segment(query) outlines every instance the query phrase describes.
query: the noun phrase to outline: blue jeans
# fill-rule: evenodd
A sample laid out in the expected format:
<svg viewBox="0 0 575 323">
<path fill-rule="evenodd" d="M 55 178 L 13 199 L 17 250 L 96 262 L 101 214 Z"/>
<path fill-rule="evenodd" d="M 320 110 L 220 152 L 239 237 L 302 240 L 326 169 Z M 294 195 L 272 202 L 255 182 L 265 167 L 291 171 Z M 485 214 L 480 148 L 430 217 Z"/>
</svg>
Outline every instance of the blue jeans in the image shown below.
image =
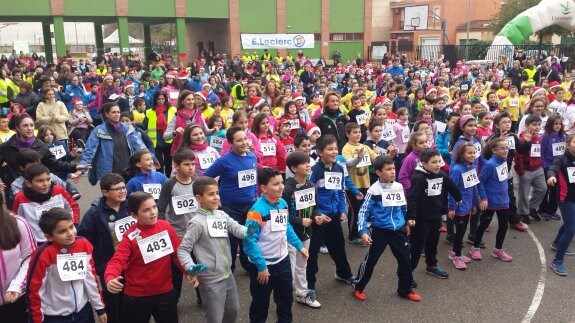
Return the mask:
<svg viewBox="0 0 575 323">
<path fill-rule="evenodd" d="M 575 235 L 575 202 L 560 202 L 559 205 L 563 221 L 563 224 L 560 228 L 554 242 L 556 244 L 557 248 L 555 259 L 555 261 L 563 261 L 566 252 Z"/>
</svg>

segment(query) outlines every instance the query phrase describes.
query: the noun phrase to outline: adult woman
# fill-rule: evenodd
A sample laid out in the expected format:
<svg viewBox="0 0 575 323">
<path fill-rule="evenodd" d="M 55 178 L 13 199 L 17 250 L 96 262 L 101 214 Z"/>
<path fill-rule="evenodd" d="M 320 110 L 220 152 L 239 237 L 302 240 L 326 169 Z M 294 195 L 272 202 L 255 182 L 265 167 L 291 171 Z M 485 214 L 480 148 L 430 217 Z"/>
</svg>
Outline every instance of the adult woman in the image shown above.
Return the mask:
<svg viewBox="0 0 575 323">
<path fill-rule="evenodd" d="M 209 146 L 209 144 L 206 140 L 204 133 L 200 126 L 196 124 L 190 124 L 185 130 L 180 147 L 185 147 L 189 148 L 194 152 L 195 158 L 195 175 L 199 177 L 203 175 L 204 173 L 220 156 L 216 149 Z"/>
<path fill-rule="evenodd" d="M 533 114 L 534 115 L 540 116 L 542 120 L 541 125 L 541 129 L 540 133 L 542 134 L 544 132 L 544 128 L 548 118 L 551 113 L 548 108 L 548 100 L 544 97 L 535 97 L 534 98 L 532 94 L 532 98 L 529 103 L 524 112 L 524 115 L 519 124 L 518 129 L 518 134 L 519 134 L 526 130 L 525 121 L 527 117 Z"/>
<path fill-rule="evenodd" d="M 13 122 L 16 134 L 0 146 L 0 165 L 7 164 L 7 167 L 0 168 L 0 177 L 6 186 L 6 196 L 11 196 L 9 190 L 12 182 L 21 175 L 20 167 L 16 161 L 17 152 L 30 147 L 41 155 L 41 162 L 53 171 L 67 172 L 68 173 L 74 172 L 78 169 L 86 168 L 86 166 L 78 166 L 56 159 L 45 144 L 40 139 L 35 137 L 34 120 L 28 115 L 22 114 L 14 118 Z M 10 200 L 6 205 L 11 206 Z"/>
<path fill-rule="evenodd" d="M 54 130 L 55 140 L 60 141 L 66 148 L 67 144 L 68 136 L 66 124 L 69 118 L 68 110 L 62 101 L 56 101 L 54 89 L 48 88 L 44 88 L 42 92 L 43 100 L 38 106 L 36 110 L 36 120 L 45 122 Z"/>
<path fill-rule="evenodd" d="M 163 135 L 164 140 L 173 140 L 171 152 L 172 156 L 177 147 L 179 147 L 182 140 L 185 129 L 188 125 L 194 123 L 199 125 L 203 129 L 205 134 L 212 134 L 218 131 L 220 128 L 209 129 L 205 120 L 202 114 L 202 107 L 196 106 L 194 94 L 192 91 L 186 90 L 182 90 L 178 98 L 177 105 L 177 110 L 176 117 L 169 120 L 167 128 Z"/>
<path fill-rule="evenodd" d="M 158 91 L 154 95 L 152 108 L 146 111 L 146 117 L 143 122 L 143 126 L 154 145 L 155 149 L 155 153 L 161 167 L 161 171 L 167 176 L 170 176 L 172 168 L 172 160 L 171 156 L 172 140 L 164 140 L 164 134 L 166 131 L 168 124 L 175 116 L 177 111 L 175 107 L 168 105 L 169 100 L 167 94 L 162 91 Z"/>
<path fill-rule="evenodd" d="M 176 73 L 174 72 L 168 72 L 165 76 L 166 82 L 165 86 L 161 90 L 167 94 L 169 106 L 173 106 L 174 107 L 176 106 L 180 88 L 179 80 L 176 77 Z"/>
<path fill-rule="evenodd" d="M 13 87 L 14 86 L 10 78 L 8 77 L 7 72 L 5 69 L 1 69 L 0 72 L 0 107 L 4 108 L 2 110 L 7 110 L 10 106 L 10 102 L 8 97 L 8 93 L 9 87 Z M 4 111 L 6 115 L 8 113 L 5 111 Z"/>
<path fill-rule="evenodd" d="M 270 79 L 266 85 L 264 93 L 262 94 L 262 98 L 267 102 L 270 107 L 274 104 L 276 100 L 279 95 L 279 93 L 277 90 L 275 81 L 272 79 L 271 81 Z"/>
<path fill-rule="evenodd" d="M 115 86 L 113 76 L 109 74 L 104 76 L 103 80 L 102 85 L 99 89 L 98 94 L 96 99 L 97 101 L 98 112 L 101 113 L 102 104 L 110 101 L 110 96 L 114 94 L 119 95 L 121 94 L 121 89 L 119 86 Z"/>
<path fill-rule="evenodd" d="M 27 82 L 20 82 L 20 91 L 15 98 L 14 102 L 20 103 L 25 109 L 27 113 L 31 115 L 35 118 L 35 113 L 37 105 L 40 101 L 38 95 L 32 91 L 32 86 Z"/>
<path fill-rule="evenodd" d="M 2 275 L 0 275 L 0 290 L 2 297 L 0 297 L 0 316 L 7 322 L 15 322 L 19 323 L 27 322 L 28 315 L 27 315 L 24 297 L 20 297 L 24 294 L 26 283 L 26 278 L 30 256 L 36 248 L 36 242 L 29 226 L 25 219 L 18 216 L 13 216 L 6 210 L 2 204 L 2 197 L 0 194 L 0 260 L 2 271 Z"/>
<path fill-rule="evenodd" d="M 89 176 L 89 182 L 94 186 L 103 175 L 110 173 L 120 173 L 127 166 L 131 155 L 140 150 L 148 150 L 138 133 L 133 126 L 124 124 L 120 122 L 120 108 L 116 102 L 109 102 L 102 105 L 101 110 L 103 119 L 106 121 L 94 129 L 89 137 L 84 151 L 80 163 L 82 167 L 92 166 Z"/>
</svg>

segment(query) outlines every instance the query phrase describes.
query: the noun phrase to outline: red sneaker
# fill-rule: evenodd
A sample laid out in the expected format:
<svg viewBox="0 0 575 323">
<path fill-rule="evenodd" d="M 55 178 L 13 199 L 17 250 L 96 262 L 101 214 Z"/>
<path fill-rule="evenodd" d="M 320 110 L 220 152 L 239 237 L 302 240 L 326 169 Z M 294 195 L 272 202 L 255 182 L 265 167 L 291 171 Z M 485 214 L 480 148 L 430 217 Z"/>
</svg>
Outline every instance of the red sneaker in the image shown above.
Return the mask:
<svg viewBox="0 0 575 323">
<path fill-rule="evenodd" d="M 410 292 L 404 297 L 410 300 L 415 302 L 419 302 L 421 300 L 421 296 L 418 294 L 414 292 Z"/>
<path fill-rule="evenodd" d="M 485 230 L 485 232 L 490 232 L 490 226 L 488 226 Z"/>
<path fill-rule="evenodd" d="M 357 289 L 354 293 L 354 297 L 359 300 L 364 301 L 366 300 L 366 295 L 364 291 L 359 291 Z"/>
<path fill-rule="evenodd" d="M 519 223 L 513 225 L 512 227 L 516 230 L 522 232 L 528 231 L 527 230 L 527 229 L 525 225 L 523 223 L 519 222 Z"/>
<path fill-rule="evenodd" d="M 441 232 L 447 232 L 447 228 L 445 226 L 441 226 L 439 230 Z"/>
</svg>

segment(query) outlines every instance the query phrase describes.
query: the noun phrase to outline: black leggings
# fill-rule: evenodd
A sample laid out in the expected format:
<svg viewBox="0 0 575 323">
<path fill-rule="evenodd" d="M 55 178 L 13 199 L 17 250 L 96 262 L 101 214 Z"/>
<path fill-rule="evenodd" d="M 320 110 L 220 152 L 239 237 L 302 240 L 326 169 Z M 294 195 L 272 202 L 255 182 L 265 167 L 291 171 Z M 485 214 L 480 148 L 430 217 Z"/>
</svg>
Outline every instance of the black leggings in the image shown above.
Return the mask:
<svg viewBox="0 0 575 323">
<path fill-rule="evenodd" d="M 496 236 L 496 240 L 495 249 L 502 249 L 503 244 L 508 227 L 509 215 L 509 209 L 501 209 L 499 210 L 486 210 L 481 213 L 480 219 L 480 223 L 475 236 L 474 245 L 475 248 L 479 248 L 479 245 L 482 240 L 483 235 L 486 229 L 491 222 L 494 214 L 497 213 L 498 221 L 498 228 Z"/>
<path fill-rule="evenodd" d="M 456 256 L 460 257 L 463 245 L 463 241 L 467 228 L 468 223 L 471 215 L 464 215 L 462 216 L 455 216 L 453 220 L 455 227 L 455 234 L 453 242 L 453 249 L 452 249 Z"/>
</svg>

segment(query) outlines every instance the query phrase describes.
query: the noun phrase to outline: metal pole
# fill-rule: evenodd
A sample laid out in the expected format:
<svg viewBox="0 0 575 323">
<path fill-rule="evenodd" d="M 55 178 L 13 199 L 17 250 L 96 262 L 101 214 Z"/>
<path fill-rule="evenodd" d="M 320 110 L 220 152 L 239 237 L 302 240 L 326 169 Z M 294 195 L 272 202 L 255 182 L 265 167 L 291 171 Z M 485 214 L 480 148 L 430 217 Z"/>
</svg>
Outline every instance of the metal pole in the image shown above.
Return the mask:
<svg viewBox="0 0 575 323">
<path fill-rule="evenodd" d="M 466 39 L 466 53 L 465 58 L 467 62 L 468 59 L 469 42 L 470 30 L 470 24 L 471 6 L 471 0 L 468 0 L 468 6 L 467 21 L 467 25 L 466 29 L 467 34 Z"/>
<path fill-rule="evenodd" d="M 75 31 L 76 45 L 79 45 L 78 37 L 77 22 L 75 22 Z"/>
</svg>

